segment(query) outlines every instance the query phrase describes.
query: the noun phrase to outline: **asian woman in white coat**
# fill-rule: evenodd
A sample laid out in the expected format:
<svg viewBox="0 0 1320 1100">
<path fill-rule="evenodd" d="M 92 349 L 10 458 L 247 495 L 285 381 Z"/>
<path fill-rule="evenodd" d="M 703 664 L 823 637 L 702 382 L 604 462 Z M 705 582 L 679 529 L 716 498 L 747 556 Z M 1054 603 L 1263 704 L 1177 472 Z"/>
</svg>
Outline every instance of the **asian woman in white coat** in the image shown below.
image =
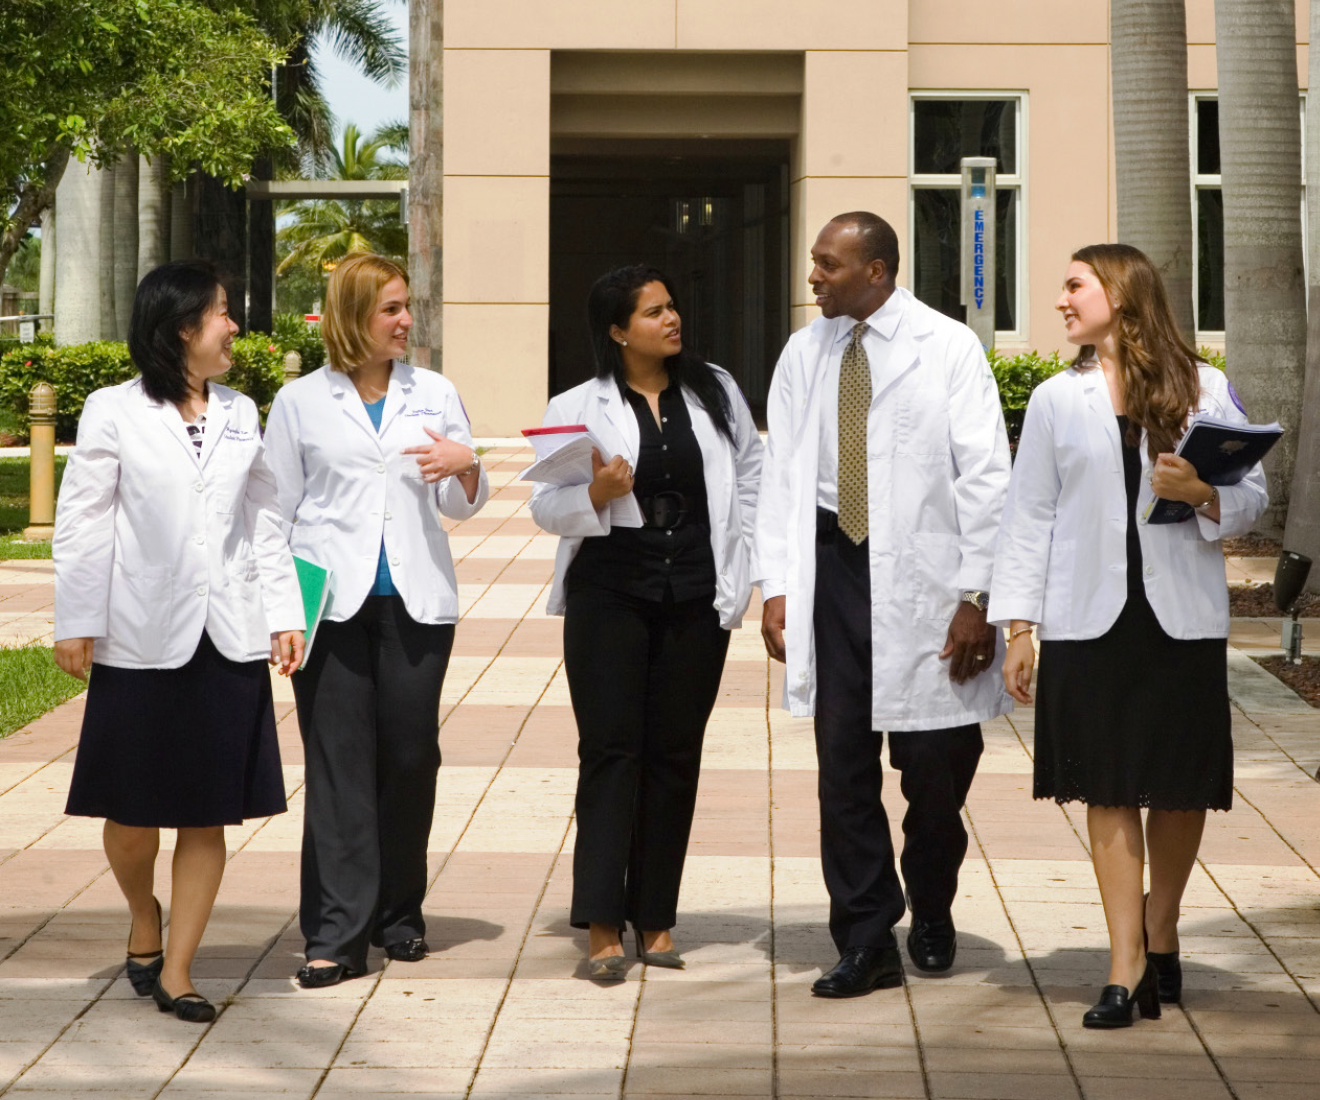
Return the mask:
<svg viewBox="0 0 1320 1100">
<path fill-rule="evenodd" d="M 368 944 L 380 946 L 395 961 L 416 962 L 427 955 L 422 904 L 427 885 L 426 856 L 440 762 L 438 705 L 459 615 L 456 578 L 441 514 L 461 520 L 474 514 L 488 498 L 488 485 L 458 393 L 444 376 L 402 362 L 411 326 L 406 272 L 387 258 L 358 253 L 342 260 L 330 277 L 322 329 L 329 365 L 281 389 L 269 413 L 267 445 L 293 552 L 332 571 L 331 594 L 304 669 L 294 674 L 293 683 L 305 756 L 306 793 L 300 920 L 308 958 L 297 979 L 306 989 L 326 986 L 366 972 Z"/>
<path fill-rule="evenodd" d="M 1070 368 L 1039 386 L 1029 403 L 998 540 L 989 618 L 1011 629 L 1002 677 L 1014 698 L 1028 704 L 1033 660 L 1032 628 L 1039 627 L 1040 655 L 1035 724 L 1034 796 L 1086 803 L 1092 856 L 1110 935 L 1110 975 L 1099 1002 L 1083 1015 L 1084 1027 L 1129 1027 L 1135 1006 L 1148 1018 L 1182 997 L 1177 928 L 1181 899 L 1197 854 L 1207 809 L 1228 810 L 1232 800 L 1232 748 L 1226 667 L 1229 610 L 1221 539 L 1249 531 L 1268 503 L 1259 466 L 1238 485 L 1215 489 L 1200 480 L 1190 463 L 1172 454 L 1192 414 L 1199 411 L 1242 424 L 1247 418 L 1224 374 L 1200 362 L 1179 334 L 1159 275 L 1145 255 L 1128 245 L 1094 245 L 1074 252 L 1058 303 L 1070 342 L 1081 349 Z M 1195 516 L 1177 524 L 1145 524 L 1141 519 L 1154 496 L 1188 503 Z M 1143 871 L 1149 853 L 1149 895 L 1143 899 Z"/>
<path fill-rule="evenodd" d="M 293 562 L 279 524 L 274 479 L 266 465 L 257 410 L 251 399 L 210 380 L 229 370 L 234 326 L 219 279 L 208 265 L 172 262 L 149 273 L 136 290 L 127 345 L 140 376 L 89 396 L 60 492 L 53 545 L 56 597 L 55 660 L 70 675 L 91 677 L 66 813 L 105 818 L 104 843 L 110 866 L 131 908 L 127 974 L 134 990 L 185 1021 L 209 1022 L 217 1012 L 194 988 L 189 972 L 221 881 L 226 855 L 223 826 L 286 810 L 267 660 L 287 675 L 301 661 L 303 614 Z M 168 946 L 162 953 L 162 910 L 154 895 L 154 869 L 162 827 L 176 828 Z"/>
<path fill-rule="evenodd" d="M 535 485 L 530 507 L 537 524 L 561 537 L 548 611 L 564 615 L 565 669 L 580 737 L 571 924 L 589 930 L 588 973 L 603 980 L 623 978 L 626 967 L 620 932 L 631 922 L 639 957 L 651 965 L 682 967 L 671 933 L 696 796 L 704 730 L 716 697 L 732 628 L 739 626 L 750 597 L 749 556 L 763 447 L 744 399 L 732 377 L 685 349 L 671 285 L 661 272 L 638 264 L 610 272 L 593 285 L 587 306 L 598 377 L 552 399 L 544 420 L 546 426 L 585 424 L 613 454 L 597 457 L 591 483 L 566 487 Z M 632 494 L 643 526 L 620 526 L 613 503 Z"/>
</svg>

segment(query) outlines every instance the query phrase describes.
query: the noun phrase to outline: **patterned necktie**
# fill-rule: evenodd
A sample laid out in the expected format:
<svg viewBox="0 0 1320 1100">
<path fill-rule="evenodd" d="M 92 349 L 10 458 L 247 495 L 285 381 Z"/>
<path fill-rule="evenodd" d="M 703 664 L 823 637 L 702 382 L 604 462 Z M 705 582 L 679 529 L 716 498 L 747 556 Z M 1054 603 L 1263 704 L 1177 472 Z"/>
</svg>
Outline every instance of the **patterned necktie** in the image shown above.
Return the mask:
<svg viewBox="0 0 1320 1100">
<path fill-rule="evenodd" d="M 839 383 L 838 418 L 838 526 L 855 545 L 860 545 L 868 536 L 867 419 L 872 396 L 869 364 L 861 339 L 868 326 L 860 321 L 853 329 L 852 336 L 842 356 Z"/>
</svg>

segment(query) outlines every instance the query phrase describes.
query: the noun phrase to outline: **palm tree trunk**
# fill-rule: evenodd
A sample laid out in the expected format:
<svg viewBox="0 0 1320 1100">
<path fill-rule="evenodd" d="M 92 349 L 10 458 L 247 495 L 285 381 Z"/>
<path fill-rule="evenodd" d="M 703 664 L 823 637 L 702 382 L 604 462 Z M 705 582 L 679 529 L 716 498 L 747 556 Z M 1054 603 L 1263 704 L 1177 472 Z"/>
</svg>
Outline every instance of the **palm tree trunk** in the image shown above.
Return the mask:
<svg viewBox="0 0 1320 1100">
<path fill-rule="evenodd" d="M 1283 532 L 1297 450 L 1306 342 L 1306 309 L 1300 217 L 1301 192 L 1300 123 L 1293 0 L 1216 0 L 1215 6 L 1224 220 L 1226 352 L 1229 374 L 1254 422 L 1277 420 L 1288 430 L 1265 462 L 1272 500 L 1257 529 L 1275 536 Z"/>
<path fill-rule="evenodd" d="M 169 202 L 172 186 L 168 181 L 164 155 L 157 155 L 153 161 L 141 156 L 139 162 L 137 275 L 138 283 L 148 272 L 169 260 Z"/>
<path fill-rule="evenodd" d="M 1320 108 L 1320 102 L 1313 101 L 1306 114 L 1305 142 L 1306 150 L 1308 281 L 1307 291 L 1309 304 L 1304 387 L 1299 425 L 1297 458 L 1291 488 L 1284 543 L 1287 548 L 1320 561 Z M 1320 90 L 1320 0 L 1311 0 L 1309 13 L 1310 41 L 1317 45 L 1309 51 L 1309 88 Z M 1320 566 L 1313 566 L 1308 586 L 1313 591 L 1320 591 Z"/>
<path fill-rule="evenodd" d="M 130 149 L 115 167 L 113 236 L 115 260 L 113 275 L 116 327 L 114 339 L 126 340 L 134 295 L 136 290 L 139 240 L 138 199 L 139 182 L 138 157 L 136 150 Z"/>
<path fill-rule="evenodd" d="M 89 164 L 70 161 L 57 189 L 58 219 L 54 308 L 56 341 L 61 344 L 77 344 L 96 339 L 100 336 L 100 265 L 88 259 L 98 254 L 102 174 Z"/>
<path fill-rule="evenodd" d="M 41 214 L 41 228 L 42 246 L 39 282 L 39 314 L 52 314 L 54 307 L 55 292 L 56 238 L 56 219 L 55 208 L 52 204 Z M 42 320 L 39 325 L 43 331 L 51 330 L 54 326 L 50 320 Z"/>
<path fill-rule="evenodd" d="M 96 339 L 105 340 L 116 340 L 117 322 L 115 307 L 115 212 L 116 208 L 115 187 L 116 171 L 114 165 L 101 169 L 100 210 L 97 247 L 95 253 L 100 270 L 99 287 L 100 312 L 99 328 Z"/>
<path fill-rule="evenodd" d="M 1192 294 L 1192 242 L 1185 0 L 1110 0 L 1110 52 L 1117 180 L 1118 240 L 1144 250 L 1163 275 L 1177 323 L 1189 341 L 1195 339 Z"/>
<path fill-rule="evenodd" d="M 409 220 L 409 268 L 414 322 L 411 360 L 419 367 L 442 371 L 443 271 L 443 104 L 442 93 L 444 0 L 410 0 L 410 111 L 408 216 Z"/>
</svg>

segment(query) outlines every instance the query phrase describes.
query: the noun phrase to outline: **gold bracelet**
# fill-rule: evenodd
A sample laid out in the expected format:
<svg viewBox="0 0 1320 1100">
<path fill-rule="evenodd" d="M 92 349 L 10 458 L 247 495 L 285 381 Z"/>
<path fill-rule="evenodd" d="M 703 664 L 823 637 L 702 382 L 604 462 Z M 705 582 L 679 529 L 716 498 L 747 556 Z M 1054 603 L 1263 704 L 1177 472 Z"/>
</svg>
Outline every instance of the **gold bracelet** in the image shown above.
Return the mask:
<svg viewBox="0 0 1320 1100">
<path fill-rule="evenodd" d="M 1015 631 L 1011 631 L 1008 639 L 1010 643 L 1016 638 L 1025 634 L 1030 634 L 1034 627 L 1035 626 L 1026 626 Z"/>
<path fill-rule="evenodd" d="M 1192 505 L 1196 511 L 1202 511 L 1215 505 L 1218 501 L 1219 497 L 1217 486 L 1211 486 L 1211 494 L 1208 500 L 1199 505 Z"/>
</svg>

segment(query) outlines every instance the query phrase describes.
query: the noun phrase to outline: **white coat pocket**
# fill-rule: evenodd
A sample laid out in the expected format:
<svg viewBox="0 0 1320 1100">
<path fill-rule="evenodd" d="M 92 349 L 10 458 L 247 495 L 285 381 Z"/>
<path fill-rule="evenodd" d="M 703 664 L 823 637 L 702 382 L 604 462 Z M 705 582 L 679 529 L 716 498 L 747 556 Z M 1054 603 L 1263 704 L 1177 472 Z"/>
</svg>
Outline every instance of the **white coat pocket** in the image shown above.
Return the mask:
<svg viewBox="0 0 1320 1100">
<path fill-rule="evenodd" d="M 173 618 L 172 577 L 170 568 L 136 566 L 130 569 L 116 562 L 112 570 L 109 592 L 109 621 L 115 624 L 116 642 L 129 649 L 144 666 L 161 662 L 165 657 Z"/>
</svg>

